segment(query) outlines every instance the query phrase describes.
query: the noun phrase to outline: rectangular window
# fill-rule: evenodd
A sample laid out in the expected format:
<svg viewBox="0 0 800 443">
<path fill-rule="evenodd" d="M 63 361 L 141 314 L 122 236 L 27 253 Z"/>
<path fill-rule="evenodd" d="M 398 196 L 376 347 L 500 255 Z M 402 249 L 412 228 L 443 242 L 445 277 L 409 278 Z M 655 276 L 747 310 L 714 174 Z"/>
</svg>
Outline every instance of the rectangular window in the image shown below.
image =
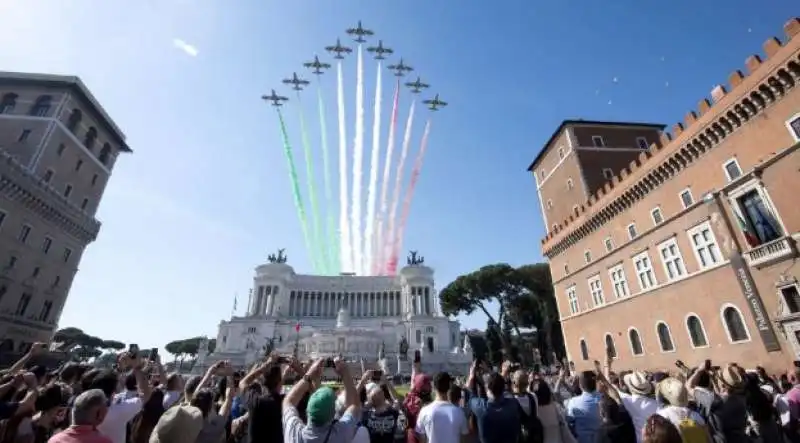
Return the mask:
<svg viewBox="0 0 800 443">
<path fill-rule="evenodd" d="M 76 164 L 75 169 L 76 172 L 80 170 L 83 164 L 83 161 L 81 160 L 77 160 Z"/>
<path fill-rule="evenodd" d="M 792 135 L 796 141 L 800 141 L 800 114 L 798 114 L 789 119 L 787 123 L 787 127 L 788 127 Z"/>
<path fill-rule="evenodd" d="M 648 150 L 649 148 L 649 144 L 646 138 L 644 137 L 637 137 L 636 141 L 639 148 L 643 150 Z"/>
<path fill-rule="evenodd" d="M 588 250 L 584 252 L 584 256 L 585 260 L 586 263 L 590 263 L 592 258 L 591 256 L 591 252 Z"/>
<path fill-rule="evenodd" d="M 65 150 L 65 145 L 60 143 L 57 149 L 57 154 L 58 156 L 62 156 Z"/>
<path fill-rule="evenodd" d="M 652 288 L 657 284 L 653 270 L 650 258 L 646 251 L 633 258 L 633 261 L 640 287 L 642 291 Z"/>
<path fill-rule="evenodd" d="M 2 228 L 4 221 L 6 217 L 6 213 L 2 211 L 0 211 L 0 228 Z"/>
<path fill-rule="evenodd" d="M 734 157 L 723 164 L 723 166 L 728 182 L 735 180 L 741 176 L 742 172 L 739 165 L 737 160 Z"/>
<path fill-rule="evenodd" d="M 30 303 L 32 296 L 30 293 L 23 293 L 18 302 L 17 309 L 16 307 L 15 314 L 18 316 L 24 316 Z"/>
<path fill-rule="evenodd" d="M 618 298 L 622 298 L 627 296 L 630 294 L 627 283 L 622 263 L 618 265 L 613 267 L 609 271 L 610 280 L 611 280 L 615 296 Z"/>
<path fill-rule="evenodd" d="M 23 129 L 18 138 L 18 142 L 22 142 L 22 143 L 26 142 L 29 137 L 31 133 L 31 130 L 29 129 Z"/>
<path fill-rule="evenodd" d="M 637 232 L 636 228 L 635 223 L 632 223 L 627 226 L 627 230 L 629 235 L 629 238 L 632 240 L 637 237 Z"/>
<path fill-rule="evenodd" d="M 576 288 L 574 285 L 568 288 L 567 288 L 566 292 L 569 304 L 570 312 L 572 314 L 577 314 L 579 311 L 579 305 L 577 296 L 576 292 Z"/>
<path fill-rule="evenodd" d="M 50 169 L 48 169 L 43 176 L 42 180 L 46 183 L 50 183 L 52 180 L 54 173 L 54 171 Z"/>
<path fill-rule="evenodd" d="M 53 303 L 53 302 L 48 300 L 44 302 L 39 316 L 39 321 L 46 322 L 48 319 L 52 309 Z"/>
<path fill-rule="evenodd" d="M 651 217 L 653 221 L 654 225 L 658 225 L 662 223 L 663 221 L 663 217 L 662 215 L 659 207 L 657 207 L 652 210 L 651 211 Z"/>
<path fill-rule="evenodd" d="M 65 187 L 64 192 L 63 194 L 65 198 L 68 198 L 70 196 L 73 189 L 72 185 L 67 184 Z"/>
<path fill-rule="evenodd" d="M 32 228 L 28 225 L 23 225 L 21 228 L 18 238 L 22 243 L 26 243 L 27 240 L 30 234 Z"/>
<path fill-rule="evenodd" d="M 81 209 L 84 210 L 85 210 L 88 204 L 88 198 L 84 198 L 82 201 L 81 205 Z"/>
<path fill-rule="evenodd" d="M 705 222 L 687 231 L 689 237 L 700 269 L 705 269 L 718 264 L 722 261 L 722 257 L 709 222 Z"/>
<path fill-rule="evenodd" d="M 559 147 L 558 150 L 558 154 L 560 159 L 563 159 L 565 156 L 564 148 L 563 147 Z"/>
<path fill-rule="evenodd" d="M 783 236 L 783 230 L 768 203 L 758 188 L 749 191 L 738 197 L 735 200 L 739 210 L 738 218 L 740 229 L 742 229 L 749 246 L 753 247 L 779 239 Z"/>
<path fill-rule="evenodd" d="M 661 243 L 658 247 L 662 262 L 664 266 L 667 279 L 671 281 L 682 277 L 686 275 L 686 269 L 676 241 L 674 238 Z"/>
<path fill-rule="evenodd" d="M 613 178 L 613 170 L 609 168 L 603 168 L 602 171 L 603 175 L 605 179 L 610 180 Z"/>
<path fill-rule="evenodd" d="M 605 147 L 605 145 L 604 140 L 602 136 L 592 136 L 592 142 L 595 148 L 596 147 Z"/>
<path fill-rule="evenodd" d="M 593 306 L 597 307 L 605 304 L 601 281 L 599 275 L 589 279 L 588 282 L 591 296 L 593 302 Z"/>
<path fill-rule="evenodd" d="M 796 285 L 787 286 L 780 289 L 781 295 L 786 306 L 788 314 L 794 314 L 800 312 L 800 294 L 798 291 L 798 285 L 794 284 Z"/>
<path fill-rule="evenodd" d="M 567 188 L 568 190 L 573 189 L 574 185 L 573 181 L 570 177 L 567 181 Z"/>
<path fill-rule="evenodd" d="M 612 238 L 611 237 L 607 237 L 604 241 L 606 251 L 610 252 L 613 248 L 614 247 Z"/>
<path fill-rule="evenodd" d="M 546 204 L 547 206 L 547 210 L 552 209 L 553 205 L 552 200 L 548 200 Z"/>
<path fill-rule="evenodd" d="M 63 260 L 65 263 L 69 261 L 70 257 L 71 257 L 72 251 L 70 248 L 64 248 L 63 256 Z"/>
<path fill-rule="evenodd" d="M 48 237 L 45 237 L 42 244 L 42 251 L 46 254 L 48 253 L 52 245 L 52 239 Z"/>
<path fill-rule="evenodd" d="M 686 189 L 680 193 L 680 197 L 683 208 L 687 208 L 693 204 L 694 203 L 692 194 L 690 189 Z"/>
<path fill-rule="evenodd" d="M 91 180 L 91 185 L 94 186 L 96 185 L 98 179 L 98 175 L 96 174 L 94 174 Z"/>
<path fill-rule="evenodd" d="M 6 270 L 10 270 L 15 268 L 16 262 L 17 264 L 18 258 L 15 256 L 11 256 L 10 255 L 9 260 L 6 266 Z"/>
</svg>

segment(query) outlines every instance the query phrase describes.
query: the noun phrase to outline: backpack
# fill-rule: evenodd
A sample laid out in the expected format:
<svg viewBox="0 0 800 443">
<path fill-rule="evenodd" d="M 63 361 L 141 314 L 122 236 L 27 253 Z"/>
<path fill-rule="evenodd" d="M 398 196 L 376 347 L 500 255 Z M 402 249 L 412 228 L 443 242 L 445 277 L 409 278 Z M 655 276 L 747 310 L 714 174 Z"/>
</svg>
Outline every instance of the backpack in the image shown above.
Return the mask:
<svg viewBox="0 0 800 443">
<path fill-rule="evenodd" d="M 535 398 L 530 394 L 526 394 L 529 401 L 531 414 L 526 414 L 524 410 L 517 400 L 517 402 L 519 409 L 521 428 L 519 436 L 518 443 L 543 443 L 544 439 L 544 435 L 543 426 L 538 417 L 538 412 Z"/>
<path fill-rule="evenodd" d="M 686 416 L 682 417 L 677 426 L 682 437 L 683 443 L 710 443 L 708 434 L 705 428 L 701 426 L 692 418 L 687 414 Z"/>
</svg>

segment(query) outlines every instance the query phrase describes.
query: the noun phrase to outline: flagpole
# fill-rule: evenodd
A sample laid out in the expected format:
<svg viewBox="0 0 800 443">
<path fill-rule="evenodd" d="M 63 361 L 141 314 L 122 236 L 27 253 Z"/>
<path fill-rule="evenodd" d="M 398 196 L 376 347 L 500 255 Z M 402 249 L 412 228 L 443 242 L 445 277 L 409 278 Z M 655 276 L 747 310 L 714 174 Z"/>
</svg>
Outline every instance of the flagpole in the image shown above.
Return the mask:
<svg viewBox="0 0 800 443">
<path fill-rule="evenodd" d="M 231 318 L 233 318 L 235 314 L 237 307 L 238 296 L 238 292 L 235 292 L 234 296 L 234 300 L 232 309 L 231 314 Z"/>
</svg>

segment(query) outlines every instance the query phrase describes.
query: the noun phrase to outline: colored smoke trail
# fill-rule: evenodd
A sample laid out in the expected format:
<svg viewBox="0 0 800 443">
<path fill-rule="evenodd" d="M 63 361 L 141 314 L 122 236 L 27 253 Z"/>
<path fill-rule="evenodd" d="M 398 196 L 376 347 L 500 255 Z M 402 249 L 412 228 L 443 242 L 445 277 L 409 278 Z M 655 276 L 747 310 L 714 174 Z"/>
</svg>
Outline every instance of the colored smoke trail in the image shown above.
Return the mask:
<svg viewBox="0 0 800 443">
<path fill-rule="evenodd" d="M 365 240 L 365 255 L 364 272 L 373 275 L 374 259 L 373 254 L 375 243 L 374 233 L 375 225 L 375 214 L 377 194 L 377 183 L 380 155 L 380 138 L 382 83 L 382 63 L 378 61 L 373 117 L 372 142 L 372 147 L 370 159 L 370 168 L 368 188 Z"/>
<path fill-rule="evenodd" d="M 384 240 L 385 256 L 390 261 L 393 255 L 396 236 L 396 217 L 403 180 L 403 172 L 409 148 L 415 107 L 415 101 L 412 101 L 409 112 L 405 128 L 400 157 L 398 163 L 395 174 L 395 180 L 388 222 L 387 234 Z M 394 275 L 394 271 L 391 271 L 388 265 L 386 271 L 390 275 Z M 396 268 L 396 258 L 395 260 L 395 270 Z"/>
<path fill-rule="evenodd" d="M 344 272 L 354 272 L 350 229 L 348 217 L 348 199 L 349 195 L 348 182 L 346 128 L 344 94 L 342 64 L 340 60 L 337 64 L 337 96 L 339 152 L 339 204 L 340 216 L 339 220 L 340 236 L 340 258 L 341 270 Z"/>
<path fill-rule="evenodd" d="M 391 165 L 394 151 L 400 87 L 400 78 L 398 77 L 393 96 L 393 101 L 386 154 L 385 159 L 382 180 L 380 204 L 376 233 L 377 237 L 375 242 L 376 246 L 376 256 L 374 262 L 372 272 L 374 274 L 382 275 L 386 272 L 385 265 L 386 255 L 384 242 L 388 240 L 384 230 L 388 209 L 388 199 L 389 182 L 391 174 Z"/>
<path fill-rule="evenodd" d="M 300 187 L 296 167 L 292 150 L 284 120 L 280 109 L 276 109 L 279 118 L 282 140 L 284 147 L 285 156 L 287 160 L 294 203 L 300 221 L 301 229 L 305 245 L 316 271 L 316 262 L 314 259 L 314 252 L 312 249 L 308 229 L 308 223 L 305 208 L 301 196 Z"/>
<path fill-rule="evenodd" d="M 404 233 L 407 221 L 409 215 L 411 202 L 413 198 L 414 192 L 423 164 L 425 152 L 427 147 L 431 124 L 431 119 L 426 122 L 420 146 L 411 174 L 409 185 L 406 191 L 399 227 L 393 245 L 392 255 L 389 261 L 388 268 L 390 274 L 394 275 L 397 269 L 398 255 L 399 249 L 402 245 L 404 237 Z"/>
<path fill-rule="evenodd" d="M 306 169 L 306 179 L 309 197 L 309 201 L 311 212 L 312 230 L 310 235 L 312 244 L 313 252 L 312 262 L 316 262 L 317 271 L 325 274 L 329 274 L 327 251 L 323 244 L 320 228 L 319 210 L 314 181 L 314 171 L 312 160 L 311 146 L 309 140 L 301 101 L 300 90 L 297 95 L 299 114 L 299 119 Z"/>
<path fill-rule="evenodd" d="M 323 157 L 323 176 L 324 192 L 326 212 L 326 236 L 329 248 L 327 252 L 329 260 L 329 269 L 332 273 L 337 274 L 341 271 L 341 264 L 338 250 L 339 244 L 335 231 L 336 228 L 333 213 L 333 201 L 330 177 L 329 150 L 327 138 L 327 126 L 325 116 L 325 109 L 321 85 L 318 82 L 318 100 L 320 131 L 321 142 Z"/>
<path fill-rule="evenodd" d="M 353 189 L 351 207 L 351 227 L 353 254 L 354 259 L 353 264 L 353 271 L 358 275 L 364 275 L 363 268 L 363 252 L 361 224 L 362 175 L 363 156 L 364 116 L 364 96 L 363 73 L 363 56 L 362 45 L 359 43 L 357 58 L 356 110 L 355 132 L 354 137 L 353 168 Z"/>
</svg>

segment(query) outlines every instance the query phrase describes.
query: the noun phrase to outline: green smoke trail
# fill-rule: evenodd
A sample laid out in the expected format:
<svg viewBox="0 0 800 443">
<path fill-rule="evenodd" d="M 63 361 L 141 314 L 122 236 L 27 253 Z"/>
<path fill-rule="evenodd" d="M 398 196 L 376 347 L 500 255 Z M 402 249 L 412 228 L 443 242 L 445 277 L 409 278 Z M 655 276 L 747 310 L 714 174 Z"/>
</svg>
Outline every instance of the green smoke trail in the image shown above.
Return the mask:
<svg viewBox="0 0 800 443">
<path fill-rule="evenodd" d="M 318 88 L 318 102 L 322 152 L 323 152 L 323 172 L 324 190 L 327 220 L 327 236 L 329 248 L 329 264 L 333 273 L 337 274 L 341 271 L 341 267 L 339 253 L 339 244 L 334 219 L 334 210 L 332 198 L 332 190 L 330 181 L 329 158 L 329 152 L 327 140 L 327 133 L 324 102 L 321 88 Z"/>
<path fill-rule="evenodd" d="M 319 210 L 314 182 L 314 169 L 312 163 L 311 147 L 308 136 L 304 115 L 300 101 L 299 90 L 297 95 L 298 103 L 301 137 L 304 153 L 306 169 L 306 178 L 311 212 L 312 228 L 311 236 L 312 246 L 319 265 L 319 272 L 326 275 L 330 273 L 330 268 L 327 253 L 321 233 Z"/>
<path fill-rule="evenodd" d="M 301 196 L 300 187 L 295 162 L 284 119 L 280 110 L 281 109 L 277 109 L 280 125 L 282 140 L 284 146 L 284 150 L 288 165 L 294 203 L 300 220 L 302 234 L 306 248 L 309 253 L 313 268 L 317 273 L 318 269 L 317 261 L 314 252 L 311 247 L 311 242 L 309 237 L 307 216 Z"/>
</svg>

